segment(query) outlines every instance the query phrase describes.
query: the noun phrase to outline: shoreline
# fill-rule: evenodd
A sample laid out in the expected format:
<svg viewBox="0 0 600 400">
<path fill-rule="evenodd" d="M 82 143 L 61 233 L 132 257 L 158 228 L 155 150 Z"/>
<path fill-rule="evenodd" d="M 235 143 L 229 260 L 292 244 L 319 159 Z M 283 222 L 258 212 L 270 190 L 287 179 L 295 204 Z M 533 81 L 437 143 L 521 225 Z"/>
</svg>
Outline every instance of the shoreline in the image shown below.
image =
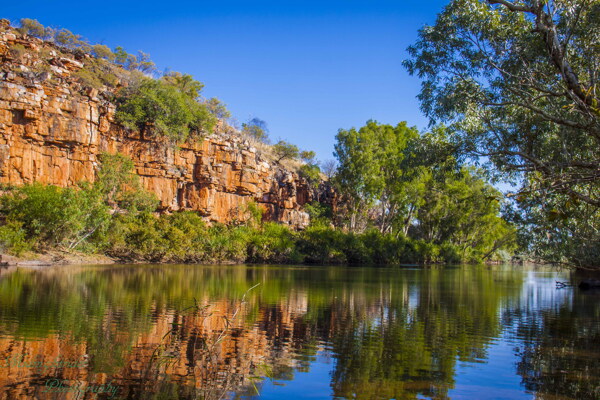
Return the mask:
<svg viewBox="0 0 600 400">
<path fill-rule="evenodd" d="M 53 250 L 46 253 L 31 253 L 29 257 L 18 257 L 0 253 L 0 267 L 10 267 L 14 266 L 23 267 L 46 267 L 64 265 L 96 265 L 105 264 L 107 265 L 119 263 L 119 260 L 103 255 L 96 254 L 92 255 L 86 254 Z"/>
</svg>

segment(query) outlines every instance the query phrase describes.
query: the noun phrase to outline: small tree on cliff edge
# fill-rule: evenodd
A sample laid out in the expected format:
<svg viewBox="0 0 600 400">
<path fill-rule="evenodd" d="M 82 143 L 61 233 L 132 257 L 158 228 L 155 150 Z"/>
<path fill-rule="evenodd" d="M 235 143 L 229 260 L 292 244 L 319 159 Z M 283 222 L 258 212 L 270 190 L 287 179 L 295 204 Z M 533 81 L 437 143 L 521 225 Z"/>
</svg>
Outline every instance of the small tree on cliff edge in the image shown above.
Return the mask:
<svg viewBox="0 0 600 400">
<path fill-rule="evenodd" d="M 247 122 L 242 124 L 242 132 L 247 134 L 264 143 L 268 144 L 270 140 L 268 136 L 269 129 L 268 131 L 267 125 L 265 121 L 255 117 Z"/>
<path fill-rule="evenodd" d="M 276 158 L 276 162 L 279 163 L 285 159 L 293 159 L 298 158 L 300 152 L 298 147 L 295 145 L 290 143 L 283 140 L 279 140 L 274 146 L 273 144 L 273 150 Z"/>
</svg>

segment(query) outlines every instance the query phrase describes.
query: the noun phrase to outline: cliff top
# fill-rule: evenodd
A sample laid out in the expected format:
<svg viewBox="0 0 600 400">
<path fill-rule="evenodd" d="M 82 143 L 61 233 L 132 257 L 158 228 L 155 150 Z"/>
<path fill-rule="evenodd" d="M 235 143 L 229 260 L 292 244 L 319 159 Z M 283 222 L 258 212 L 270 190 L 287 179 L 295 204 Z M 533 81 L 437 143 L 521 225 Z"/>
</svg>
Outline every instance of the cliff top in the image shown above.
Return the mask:
<svg viewBox="0 0 600 400">
<path fill-rule="evenodd" d="M 4 81 L 16 81 L 27 87 L 42 86 L 60 91 L 68 90 L 70 95 L 98 99 L 115 108 L 115 121 L 126 128 L 148 132 L 177 144 L 187 141 L 200 141 L 208 135 L 217 135 L 225 139 L 240 141 L 269 161 L 295 171 L 308 172 L 313 181 L 322 179 L 312 152 L 300 152 L 298 148 L 284 141 L 280 141 L 274 146 L 265 143 L 266 131 L 263 121 L 255 119 L 243 125 L 243 129 L 238 129 L 228 123 L 229 113 L 224 104 L 215 98 L 205 99 L 200 95 L 204 85 L 189 75 L 175 72 L 160 75 L 148 54 L 140 52 L 136 55 L 127 53 L 121 46 L 113 50 L 102 44 L 91 44 L 80 36 L 65 29 L 57 29 L 43 26 L 33 19 L 22 19 L 20 28 L 13 27 L 7 19 L 1 19 L 0 24 L 0 55 L 3 59 L 0 74 Z M 301 161 L 301 153 L 308 156 Z"/>
</svg>

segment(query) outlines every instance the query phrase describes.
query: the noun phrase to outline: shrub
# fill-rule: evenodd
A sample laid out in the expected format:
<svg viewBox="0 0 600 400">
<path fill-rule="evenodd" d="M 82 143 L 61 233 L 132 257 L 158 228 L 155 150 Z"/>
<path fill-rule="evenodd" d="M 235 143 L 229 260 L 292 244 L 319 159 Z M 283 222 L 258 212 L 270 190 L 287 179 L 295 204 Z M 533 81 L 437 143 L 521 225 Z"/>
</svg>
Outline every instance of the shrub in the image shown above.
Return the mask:
<svg viewBox="0 0 600 400">
<path fill-rule="evenodd" d="M 139 179 L 139 176 L 134 173 L 134 163 L 130 158 L 122 154 L 116 154 L 102 153 L 99 157 L 100 164 L 95 185 L 103 196 L 105 202 L 115 208 L 119 208 L 127 210 L 133 213 L 142 212 L 152 212 L 156 210 L 158 204 L 158 200 L 155 194 L 142 189 Z"/>
<path fill-rule="evenodd" d="M 10 56 L 15 59 L 18 60 L 26 53 L 26 49 L 23 45 L 19 44 L 14 44 L 10 46 L 9 51 Z"/>
<path fill-rule="evenodd" d="M 117 105 L 116 119 L 129 129 L 138 129 L 143 132 L 150 129 L 166 137 L 175 142 L 181 142 L 187 139 L 191 131 L 198 132 L 211 129 L 214 124 L 214 118 L 210 114 L 205 106 L 199 103 L 173 86 L 161 81 L 144 79 L 140 85 L 120 98 Z"/>
<path fill-rule="evenodd" d="M 247 257 L 247 245 L 250 235 L 250 229 L 246 227 L 239 227 L 231 228 L 221 224 L 216 224 L 209 228 L 207 237 L 203 244 L 209 261 L 223 262 L 221 261 L 244 262 Z"/>
<path fill-rule="evenodd" d="M 82 68 L 73 74 L 78 80 L 81 83 L 86 87 L 97 89 L 101 89 L 103 87 L 103 83 L 99 77 L 91 71 L 86 68 Z"/>
<path fill-rule="evenodd" d="M 300 176 L 307 180 L 307 181 L 312 187 L 317 188 L 321 181 L 321 172 L 319 166 L 315 164 L 305 164 L 300 167 L 299 172 Z"/>
<path fill-rule="evenodd" d="M 201 92 L 204 87 L 203 83 L 200 82 L 194 79 L 191 75 L 173 71 L 165 74 L 161 79 L 161 81 L 175 88 L 180 92 L 192 99 L 196 99 L 199 98 Z"/>
<path fill-rule="evenodd" d="M 224 104 L 218 99 L 213 97 L 213 98 L 208 99 L 205 103 L 207 107 L 209 112 L 217 118 L 222 119 L 226 119 L 231 117 L 230 113 L 227 109 L 225 104 Z"/>
<path fill-rule="evenodd" d="M 309 226 L 306 230 L 301 233 L 297 246 L 300 253 L 304 254 L 306 263 L 317 264 L 342 264 L 348 262 L 344 251 L 346 244 L 346 235 L 341 231 L 321 225 L 314 226 Z"/>
<path fill-rule="evenodd" d="M 89 186 L 85 186 L 78 190 L 74 189 L 65 189 L 54 186 L 46 186 L 36 183 L 17 189 L 1 198 L 0 210 L 8 223 L 21 224 L 26 240 L 35 240 L 39 246 L 65 246 L 71 248 L 75 247 L 98 231 L 102 231 L 107 225 L 110 217 L 107 207 L 103 204 L 100 194 Z"/>
<path fill-rule="evenodd" d="M 20 26 L 18 30 L 21 34 L 33 36 L 39 38 L 44 38 L 46 35 L 46 28 L 40 23 L 36 20 L 31 19 L 27 18 L 20 19 Z"/>
<path fill-rule="evenodd" d="M 292 254 L 296 252 L 294 236 L 292 231 L 286 226 L 272 222 L 268 222 L 263 225 L 260 230 L 253 231 L 247 246 L 247 261 L 265 263 L 265 262 L 278 263 L 284 263 L 291 259 Z"/>
<path fill-rule="evenodd" d="M 0 227 L 0 251 L 6 251 L 11 254 L 19 256 L 24 252 L 30 250 L 32 246 L 31 242 L 26 237 L 26 233 L 22 226 L 21 222 L 12 221 L 7 224 Z"/>
<path fill-rule="evenodd" d="M 329 225 L 333 217 L 333 211 L 331 206 L 321 203 L 317 201 L 313 201 L 304 205 L 305 211 L 309 214 L 311 223 L 313 225 L 319 224 L 324 225 Z"/>
<path fill-rule="evenodd" d="M 99 44 L 95 44 L 97 45 L 92 45 L 92 51 L 93 53 L 96 57 L 105 59 L 109 61 L 113 61 L 115 57 L 114 53 L 110 50 L 110 48 L 105 45 Z"/>
</svg>

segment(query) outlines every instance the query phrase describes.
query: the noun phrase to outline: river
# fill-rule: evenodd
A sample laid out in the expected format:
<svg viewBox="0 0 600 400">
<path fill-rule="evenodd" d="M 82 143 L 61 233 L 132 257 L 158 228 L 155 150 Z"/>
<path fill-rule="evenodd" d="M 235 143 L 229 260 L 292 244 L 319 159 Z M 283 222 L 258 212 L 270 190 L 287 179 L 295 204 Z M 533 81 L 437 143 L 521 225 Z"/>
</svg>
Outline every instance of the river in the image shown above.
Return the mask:
<svg viewBox="0 0 600 400">
<path fill-rule="evenodd" d="M 408 267 L 368 268 L 267 266 L 113 265 L 109 266 L 73 266 L 0 270 L 0 399 L 227 399 L 234 398 L 255 399 L 600 399 L 600 293 L 584 293 L 573 287 L 557 289 L 554 281 L 570 281 L 569 271 L 507 266 Z"/>
</svg>

